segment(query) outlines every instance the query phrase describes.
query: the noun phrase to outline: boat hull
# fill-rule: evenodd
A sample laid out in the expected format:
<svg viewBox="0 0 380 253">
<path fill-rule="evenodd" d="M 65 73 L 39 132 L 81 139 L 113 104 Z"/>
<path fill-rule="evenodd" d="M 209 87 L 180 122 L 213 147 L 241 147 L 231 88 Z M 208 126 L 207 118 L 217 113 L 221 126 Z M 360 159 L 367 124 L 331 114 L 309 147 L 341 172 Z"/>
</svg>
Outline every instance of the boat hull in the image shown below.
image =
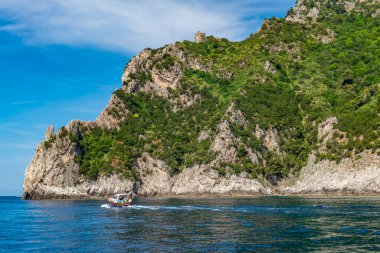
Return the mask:
<svg viewBox="0 0 380 253">
<path fill-rule="evenodd" d="M 127 203 L 120 203 L 114 202 L 107 200 L 107 204 L 108 204 L 113 207 L 124 207 L 131 206 L 131 204 Z"/>
</svg>

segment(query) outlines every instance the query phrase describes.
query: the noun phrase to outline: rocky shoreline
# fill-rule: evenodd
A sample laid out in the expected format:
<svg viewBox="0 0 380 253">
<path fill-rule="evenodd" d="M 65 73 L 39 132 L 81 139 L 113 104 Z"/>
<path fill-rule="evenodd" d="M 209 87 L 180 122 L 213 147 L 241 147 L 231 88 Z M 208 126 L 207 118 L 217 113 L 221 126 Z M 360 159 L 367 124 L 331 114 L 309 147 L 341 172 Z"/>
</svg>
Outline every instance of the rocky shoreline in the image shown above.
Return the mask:
<svg viewBox="0 0 380 253">
<path fill-rule="evenodd" d="M 380 194 L 380 157 L 364 151 L 360 160 L 344 159 L 338 165 L 334 162 L 322 161 L 315 163 L 314 156 L 310 156 L 308 165 L 303 168 L 299 175 L 276 182 L 277 186 L 265 180 L 250 179 L 245 175 L 233 175 L 219 176 L 217 171 L 203 167 L 190 168 L 177 175 L 171 177 L 165 169 L 164 163 L 152 170 L 149 175 L 141 178 L 141 183 L 122 179 L 116 175 L 100 178 L 94 182 L 77 175 L 83 181 L 74 185 L 59 185 L 54 181 L 40 183 L 50 177 L 41 178 L 33 184 L 29 181 L 24 185 L 25 191 L 23 198 L 28 199 L 100 199 L 118 192 L 135 192 L 140 197 L 172 198 L 211 197 L 228 196 L 232 197 L 267 196 L 301 196 L 342 195 L 375 195 Z M 160 163 L 156 159 L 148 158 L 145 164 L 140 164 L 144 176 L 144 166 L 154 163 Z M 29 189 L 27 185 L 33 185 L 34 189 Z M 51 174 L 54 179 L 55 174 Z"/>
<path fill-rule="evenodd" d="M 280 193 L 278 192 L 270 194 L 255 194 L 243 193 L 231 192 L 233 193 L 217 194 L 209 194 L 205 193 L 201 194 L 184 194 L 180 195 L 170 194 L 160 194 L 153 196 L 143 196 L 137 195 L 137 198 L 148 199 L 206 199 L 229 198 L 245 198 L 268 197 L 319 197 L 323 198 L 348 197 L 380 197 L 380 192 L 367 192 L 363 193 L 343 192 L 304 193 Z M 67 196 L 54 196 L 50 198 L 45 197 L 37 198 L 25 198 L 24 196 L 20 197 L 26 200 L 54 200 L 58 201 L 73 200 L 103 200 L 113 195 L 108 195 L 106 196 L 87 196 L 83 197 Z"/>
</svg>

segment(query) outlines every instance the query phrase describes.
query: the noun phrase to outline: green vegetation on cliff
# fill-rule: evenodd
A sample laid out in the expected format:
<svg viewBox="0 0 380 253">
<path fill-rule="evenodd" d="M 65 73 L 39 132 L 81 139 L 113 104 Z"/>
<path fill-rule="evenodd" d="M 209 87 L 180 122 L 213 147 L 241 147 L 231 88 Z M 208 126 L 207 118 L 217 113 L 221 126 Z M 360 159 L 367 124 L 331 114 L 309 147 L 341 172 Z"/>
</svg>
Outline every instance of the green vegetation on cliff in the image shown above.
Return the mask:
<svg viewBox="0 0 380 253">
<path fill-rule="evenodd" d="M 273 18 L 265 21 L 261 31 L 240 42 L 233 42 L 208 36 L 205 42 L 197 43 L 186 41 L 175 44 L 187 56 L 200 61 L 207 68 L 200 70 L 185 65 L 179 87 L 170 90 L 167 98 L 148 92 L 127 93 L 122 89 L 115 92 L 129 111 L 128 117 L 120 123 L 120 129 L 106 130 L 98 128 L 85 129 L 80 144 L 84 155 L 78 159 L 82 173 L 94 179 L 99 174 L 123 173 L 127 178 L 139 179 L 135 168 L 137 161 L 144 152 L 165 162 L 170 168 L 172 173 L 176 173 L 187 167 L 211 162 L 216 156 L 211 147 L 220 123 L 226 120 L 232 133 L 240 141 L 235 141 L 236 157 L 233 162 L 223 163 L 217 168 L 222 175 L 228 169 L 235 173 L 246 172 L 253 176 L 278 177 L 297 172 L 306 162 L 309 155 L 315 151 L 320 159 L 340 160 L 346 157 L 352 157 L 369 148 L 376 152 L 380 147 L 380 18 L 373 15 L 368 9 L 380 9 L 379 3 L 368 5 L 356 4 L 365 10 L 348 12 L 336 1 L 329 1 L 321 8 L 317 21 L 296 22 Z M 318 124 L 330 116 L 338 119 L 333 136 L 325 145 L 318 140 Z M 270 149 L 263 138 L 256 135 L 258 126 L 265 131 L 275 129 L 278 133 L 278 149 Z M 164 53 L 162 59 L 154 63 L 157 70 L 169 70 L 178 60 Z M 201 97 L 191 105 L 180 107 L 173 111 L 173 101 L 181 96 L 194 97 L 195 93 Z M 248 124 L 237 124 L 225 113 L 233 103 L 246 120 Z M 154 80 L 150 72 L 141 70 L 138 74 L 131 74 L 130 78 L 140 81 L 141 85 Z M 256 163 L 248 158 L 248 149 L 257 155 Z M 199 140 L 199 136 L 202 131 L 208 132 L 208 136 Z M 307 8 L 314 8 L 313 1 L 306 1 Z M 161 53 L 162 49 L 151 51 L 153 56 Z"/>
</svg>

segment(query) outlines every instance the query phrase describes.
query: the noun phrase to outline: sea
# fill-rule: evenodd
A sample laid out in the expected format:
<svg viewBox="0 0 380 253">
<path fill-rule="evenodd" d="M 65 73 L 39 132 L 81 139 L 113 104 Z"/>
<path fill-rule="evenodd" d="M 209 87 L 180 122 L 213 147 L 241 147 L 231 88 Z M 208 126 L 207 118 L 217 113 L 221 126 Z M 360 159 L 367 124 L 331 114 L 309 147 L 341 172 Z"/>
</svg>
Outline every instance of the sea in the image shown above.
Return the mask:
<svg viewBox="0 0 380 253">
<path fill-rule="evenodd" d="M 380 252 L 380 197 L 372 196 L 364 197 L 358 196 L 288 197 L 260 196 L 247 198 L 228 197 L 204 198 L 174 198 L 170 199 L 144 198 L 137 199 L 134 206 L 123 208 L 111 208 L 102 201 L 88 200 L 43 200 L 39 201 L 23 200 L 18 197 L 0 197 L 0 252 L 371 252 Z"/>
</svg>

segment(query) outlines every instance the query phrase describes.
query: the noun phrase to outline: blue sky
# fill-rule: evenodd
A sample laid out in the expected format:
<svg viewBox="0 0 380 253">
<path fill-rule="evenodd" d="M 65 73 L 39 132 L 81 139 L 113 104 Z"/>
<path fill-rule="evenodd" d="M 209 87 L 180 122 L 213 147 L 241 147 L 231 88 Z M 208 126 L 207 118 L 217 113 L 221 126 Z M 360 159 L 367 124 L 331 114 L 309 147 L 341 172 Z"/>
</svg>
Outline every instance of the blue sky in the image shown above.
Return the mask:
<svg viewBox="0 0 380 253">
<path fill-rule="evenodd" d="M 146 47 L 156 48 L 175 41 L 193 39 L 193 35 L 197 30 L 232 40 L 241 40 L 256 32 L 265 17 L 283 17 L 288 9 L 294 5 L 295 0 L 242 0 L 238 1 L 196 0 L 141 0 L 137 1 L 121 0 L 17 0 L 0 0 L 0 7 L 0 145 L 0 195 L 21 195 L 24 172 L 34 153 L 34 149 L 43 138 L 47 125 L 54 125 L 56 130 L 73 119 L 94 120 L 106 105 L 112 92 L 121 86 L 120 78 L 125 65 L 131 57 Z"/>
</svg>

